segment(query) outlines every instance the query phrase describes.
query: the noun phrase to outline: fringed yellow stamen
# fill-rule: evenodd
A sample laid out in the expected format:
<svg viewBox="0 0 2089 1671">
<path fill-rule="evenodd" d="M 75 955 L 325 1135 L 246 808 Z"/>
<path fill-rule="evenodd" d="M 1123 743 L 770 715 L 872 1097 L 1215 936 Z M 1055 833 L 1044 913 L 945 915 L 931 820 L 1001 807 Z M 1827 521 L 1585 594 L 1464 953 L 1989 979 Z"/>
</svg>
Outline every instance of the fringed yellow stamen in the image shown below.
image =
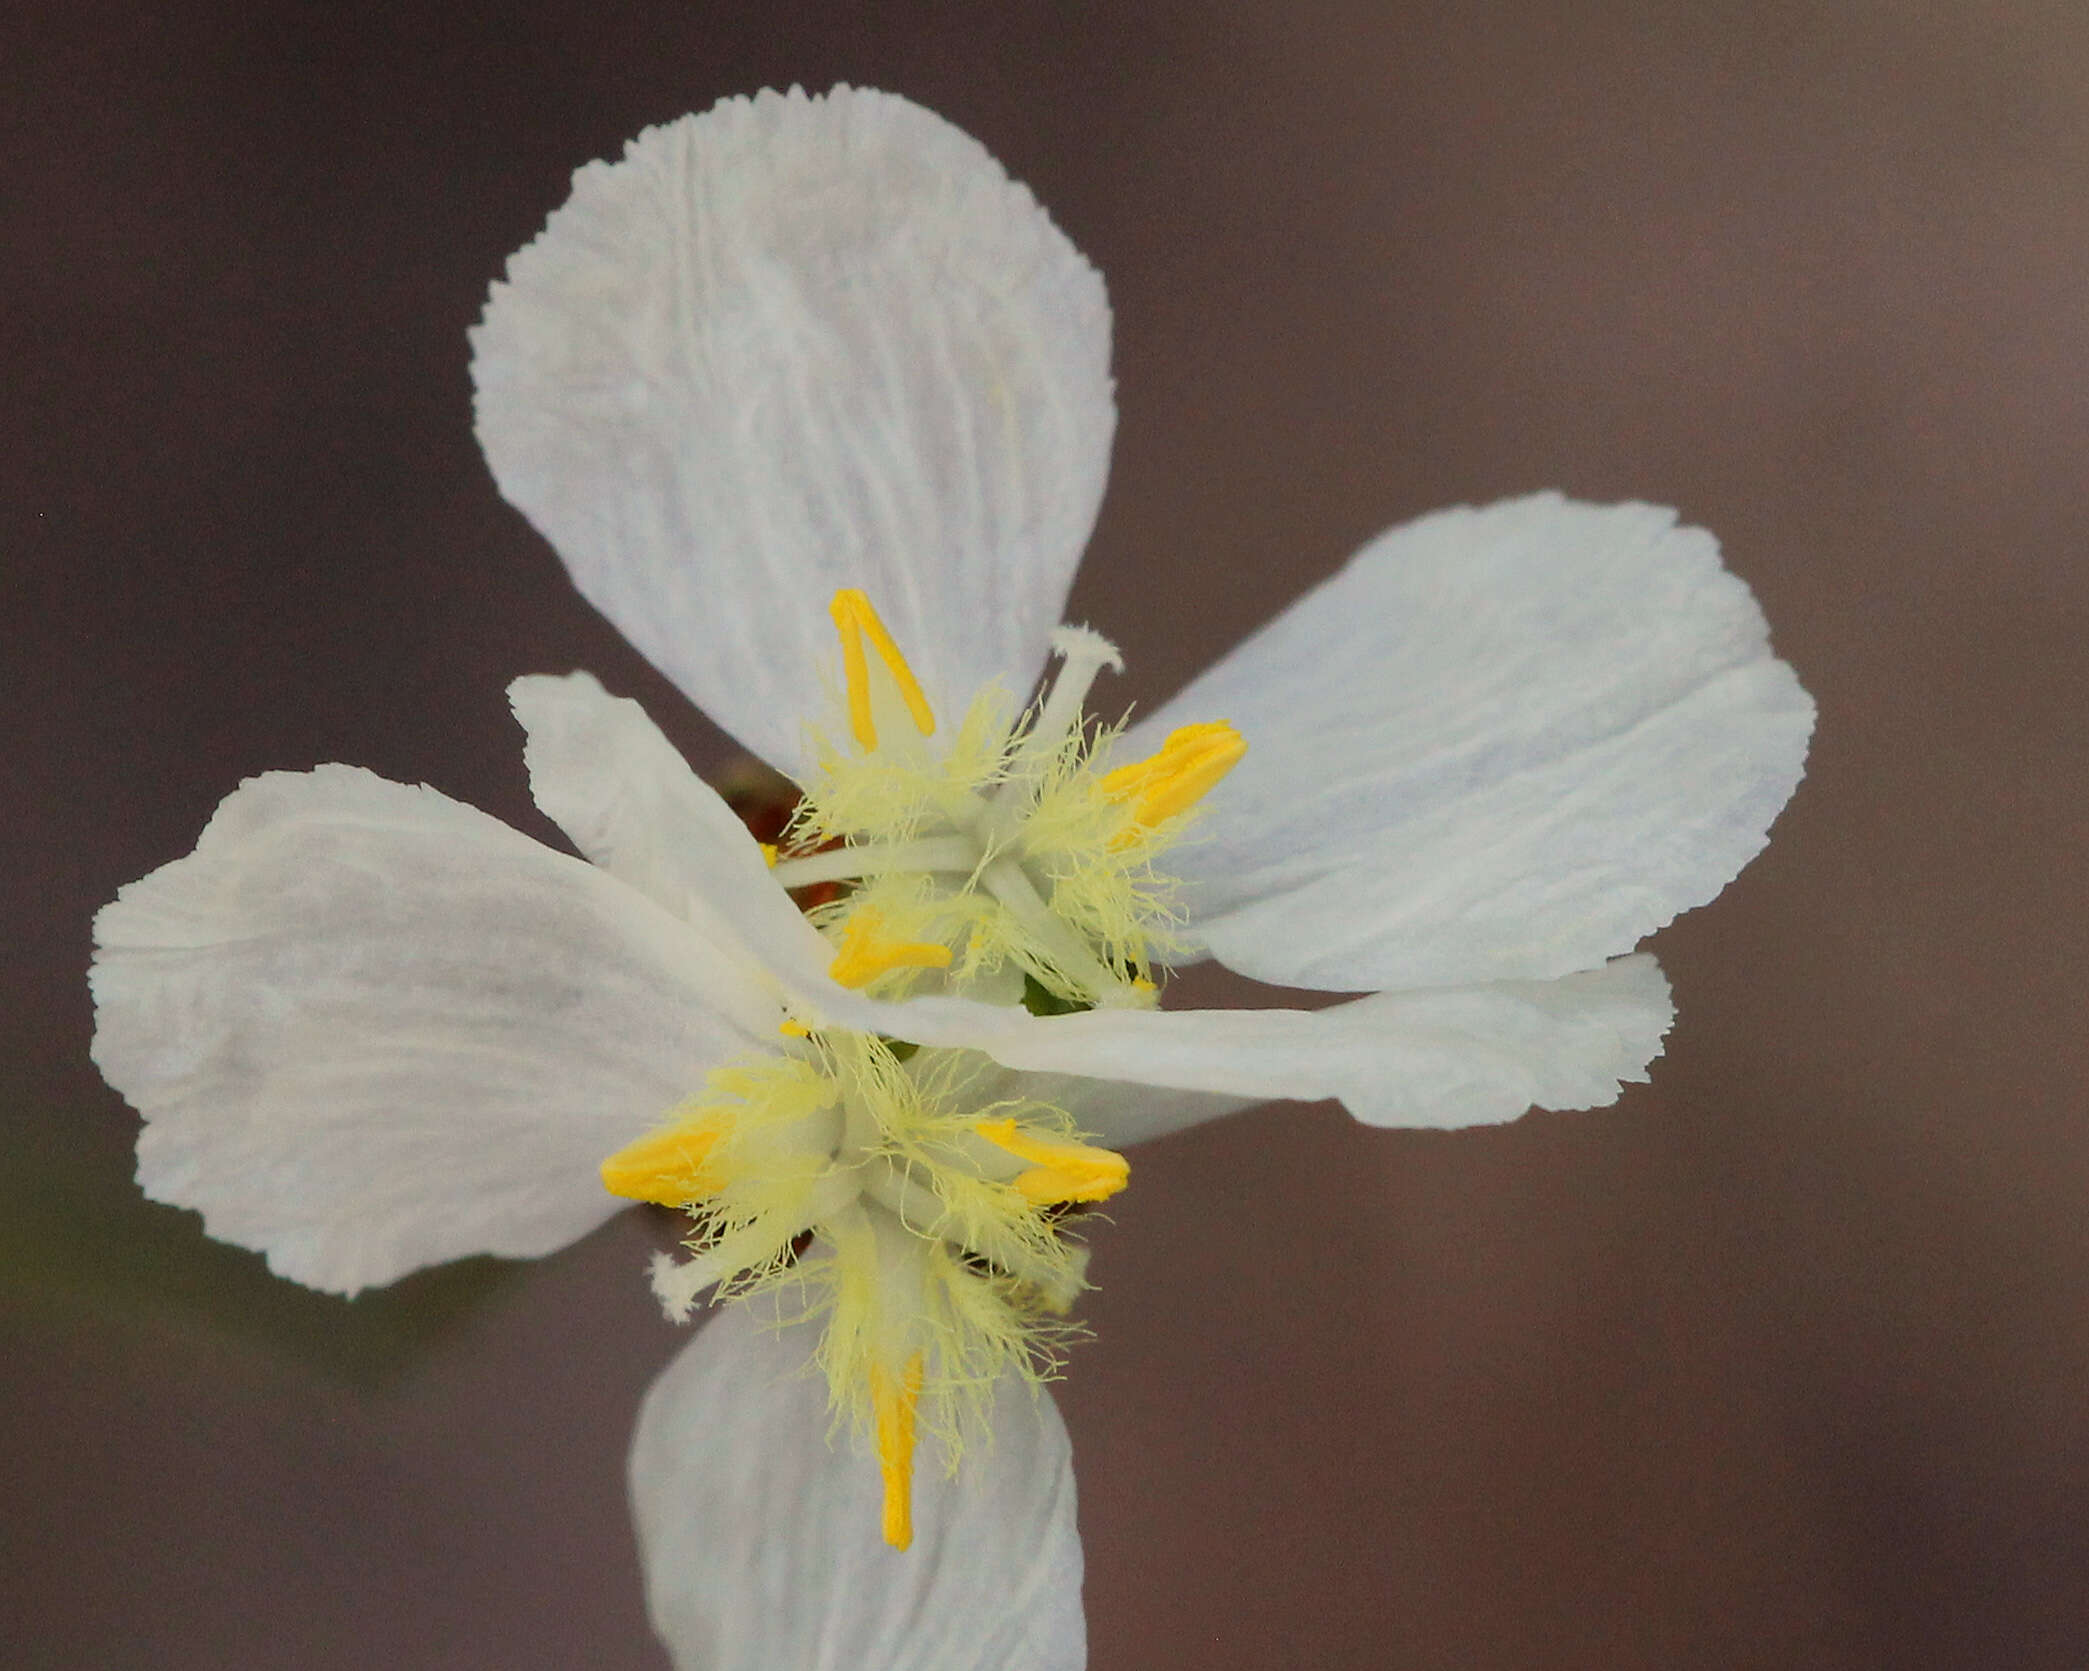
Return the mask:
<svg viewBox="0 0 2089 1671">
<path fill-rule="evenodd" d="M 934 714 L 908 663 L 863 591 L 849 587 L 836 592 L 829 607 L 841 641 L 850 727 L 857 742 L 865 751 L 877 748 L 877 734 L 873 716 L 866 639 L 885 665 L 922 736 L 931 735 L 935 728 Z"/>
<path fill-rule="evenodd" d="M 1189 809 L 1221 781 L 1245 755 L 1247 743 L 1230 721 L 1211 721 L 1174 729 L 1154 756 L 1113 769 L 1100 778 L 1100 790 L 1111 800 L 1130 803 L 1131 824 L 1112 844 L 1126 846 L 1144 828 L 1150 828 Z"/>
<path fill-rule="evenodd" d="M 897 1382 L 882 1365 L 874 1362 L 869 1371 L 877 1450 L 883 1483 L 882 1534 L 889 1545 L 903 1551 L 912 1543 L 911 1482 L 916 1436 L 916 1409 L 923 1382 L 923 1356 L 917 1351 L 909 1359 L 902 1377 Z"/>
<path fill-rule="evenodd" d="M 722 1185 L 706 1164 L 721 1135 L 718 1130 L 695 1124 L 664 1127 L 629 1145 L 601 1163 L 600 1174 L 605 1187 L 616 1196 L 678 1208 L 703 1199 Z"/>
<path fill-rule="evenodd" d="M 1011 1181 L 1014 1188 L 1030 1203 L 1040 1206 L 1102 1201 L 1123 1190 L 1128 1182 L 1128 1162 L 1115 1151 L 1028 1131 L 1012 1118 L 977 1121 L 972 1130 L 1016 1158 L 1033 1164 Z"/>
<path fill-rule="evenodd" d="M 885 935 L 882 915 L 867 905 L 854 911 L 842 926 L 842 944 L 828 971 L 834 981 L 849 988 L 860 988 L 879 975 L 898 968 L 945 968 L 953 961 L 949 946 L 928 942 L 905 941 Z"/>
</svg>

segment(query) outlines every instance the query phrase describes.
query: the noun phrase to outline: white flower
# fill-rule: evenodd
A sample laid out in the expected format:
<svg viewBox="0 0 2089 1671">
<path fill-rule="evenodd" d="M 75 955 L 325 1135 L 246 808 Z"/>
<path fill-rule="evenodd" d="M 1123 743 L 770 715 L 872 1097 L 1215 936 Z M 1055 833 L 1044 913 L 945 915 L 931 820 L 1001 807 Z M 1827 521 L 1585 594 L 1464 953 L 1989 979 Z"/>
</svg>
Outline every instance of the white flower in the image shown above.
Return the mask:
<svg viewBox="0 0 2089 1671">
<path fill-rule="evenodd" d="M 1636 941 L 1718 890 L 1757 849 L 1799 775 L 1812 709 L 1709 537 L 1648 506 L 1590 507 L 1547 495 L 1434 516 L 1385 535 L 1158 712 L 1119 736 L 1084 717 L 1113 650 L 1058 616 L 1102 495 L 1114 418 L 1101 281 L 975 142 L 899 98 L 851 91 L 738 100 L 641 136 L 621 163 L 588 167 L 542 237 L 515 257 L 474 338 L 480 433 L 501 488 L 553 541 L 582 591 L 720 724 L 807 789 L 806 820 L 776 867 L 638 710 L 582 676 L 516 682 L 533 794 L 589 862 L 558 854 L 453 801 L 342 766 L 254 779 L 226 801 L 192 854 L 130 887 L 98 919 L 96 1062 L 144 1114 L 139 1181 L 302 1282 L 348 1292 L 463 1253 L 541 1254 L 585 1232 L 619 1204 L 602 1183 L 699 1209 L 695 1257 L 657 1278 L 678 1305 L 714 1280 L 760 1292 L 708 1326 L 652 1391 L 634 1444 L 632 1485 L 654 1618 L 681 1664 L 1074 1668 L 1084 1659 L 1067 1445 L 1048 1398 L 1023 1396 L 1039 1318 L 1081 1282 L 1057 1209 L 1115 1188 L 1115 1146 L 1263 1099 L 1338 1097 L 1369 1122 L 1453 1125 L 1605 1103 L 1655 1055 L 1670 1017 L 1665 981 Z M 1372 995 L 1320 1010 L 1166 1011 L 1152 1006 L 1165 967 L 1206 954 L 1263 981 Z M 915 1487 L 916 1549 L 893 1555 L 918 1402 L 932 1431 L 961 1427 L 967 1384 L 994 1438 Z M 820 1434 L 836 1394 L 877 1450 L 883 1475 Z M 783 888 L 827 875 L 855 889 L 813 924 Z M 755 1325 L 809 1274 L 817 1320 Z M 784 1374 L 823 1353 L 831 1388 Z M 903 1064 L 873 1034 L 928 1047 Z M 822 1245 L 788 1265 L 801 1223 Z M 1050 693 L 1024 707 L 1055 647 Z"/>
<path fill-rule="evenodd" d="M 853 961 L 779 939 L 780 890 L 752 885 L 746 861 L 689 879 L 780 971 L 797 1001 L 840 1024 L 989 1053 L 1008 1065 L 1250 1099 L 1337 1097 L 1371 1123 L 1453 1125 L 1607 1102 L 1652 1059 L 1671 1016 L 1665 984 L 1637 941 L 1719 890 L 1757 850 L 1799 776 L 1813 709 L 1710 537 L 1647 505 L 1588 506 L 1545 494 L 1396 527 L 1121 738 L 1084 731 L 1078 716 L 1114 652 L 1091 632 L 1053 630 L 1100 500 L 1114 425 L 1105 294 L 1095 272 L 980 146 L 936 117 L 888 94 L 843 90 L 742 99 L 640 136 L 620 162 L 586 167 L 542 236 L 514 257 L 474 337 L 479 432 L 500 487 L 552 541 L 583 593 L 720 725 L 805 787 L 815 816 L 805 833 L 854 845 L 778 866 L 786 882 L 861 873 L 872 957 Z M 1153 1011 L 1137 977 L 1201 954 L 1269 983 L 1375 995 L 1323 1010 Z M 659 791 L 625 778 L 624 757 L 576 749 L 565 821 Z M 1129 866 L 1112 860 L 1138 791 L 1139 761 L 1189 782 Z M 1009 1005 L 1023 975 L 1055 1002 L 1096 1008 L 1044 1021 Z M 1195 768 L 1213 730 L 1245 740 L 1223 780 Z M 1107 1142 L 1154 1134 L 1163 1116 L 1128 1111 L 1098 1128 Z M 1056 646 L 1064 663 L 1026 730 L 1016 716 Z M 673 775 L 672 753 L 648 738 L 642 751 Z"/>
<path fill-rule="evenodd" d="M 540 1255 L 590 1230 L 656 1175 L 683 1168 L 673 1198 L 713 1203 L 719 1268 L 674 1267 L 662 1287 L 684 1309 L 699 1287 L 727 1279 L 752 1297 L 698 1335 L 649 1395 L 634 1445 L 631 1484 L 656 1620 L 683 1664 L 768 1668 L 800 1629 L 855 1666 L 1078 1666 L 1084 1658 L 1072 1478 L 1063 1427 L 1034 1379 L 1050 1363 L 1050 1315 L 1081 1287 L 1082 1254 L 1061 1235 L 1060 1208 L 1113 1194 L 1125 1175 L 1118 1157 L 1071 1140 L 1110 1088 L 1071 1086 L 1047 1108 L 984 1058 L 924 1049 L 902 1065 L 887 1045 L 845 1033 L 798 1039 L 774 980 L 676 875 L 724 836 L 773 892 L 744 830 L 684 771 L 688 795 L 614 809 L 615 848 L 596 866 L 556 852 L 455 801 L 339 765 L 251 779 L 221 805 L 192 854 L 127 887 L 97 917 L 95 1062 L 143 1114 L 138 1179 L 152 1198 L 200 1210 L 212 1235 L 263 1251 L 278 1274 L 345 1294 L 469 1252 Z M 564 726 L 574 707 L 651 741 L 635 710 L 582 680 L 521 679 L 513 689 L 539 797 L 556 809 L 560 744 L 618 744 Z M 992 1437 L 967 1451 L 962 1473 L 912 1468 L 916 1407 L 952 1462 L 969 1412 Z M 833 1389 L 876 1457 L 828 1442 Z M 781 1088 L 746 1123 L 729 1117 L 751 1088 Z M 695 1131 L 716 1139 L 715 1153 L 668 1152 Z M 817 931 L 787 909 L 782 919 L 817 948 Z M 806 1231 L 820 1238 L 797 1265 L 785 1263 Z M 940 1614 L 966 1597 L 962 1632 Z M 819 1359 L 829 1381 L 792 1375 Z"/>
</svg>

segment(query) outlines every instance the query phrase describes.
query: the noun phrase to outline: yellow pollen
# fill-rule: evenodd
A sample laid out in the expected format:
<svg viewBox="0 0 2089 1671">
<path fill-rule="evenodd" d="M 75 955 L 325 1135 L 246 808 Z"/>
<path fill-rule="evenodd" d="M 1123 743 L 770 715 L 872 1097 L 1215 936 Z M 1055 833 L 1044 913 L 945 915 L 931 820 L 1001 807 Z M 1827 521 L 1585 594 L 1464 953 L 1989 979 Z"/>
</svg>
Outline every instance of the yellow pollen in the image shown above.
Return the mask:
<svg viewBox="0 0 2089 1671">
<path fill-rule="evenodd" d="M 1125 1188 L 1128 1182 L 1128 1161 L 1114 1151 L 1067 1140 L 1045 1137 L 1024 1129 L 1012 1118 L 979 1121 L 971 1129 L 1014 1157 L 1034 1164 L 1012 1180 L 1013 1187 L 1032 1205 L 1043 1206 L 1106 1200 Z"/>
<path fill-rule="evenodd" d="M 799 1039 L 810 1038 L 812 1030 L 806 1024 L 794 1018 L 787 1017 L 779 1025 L 778 1031 L 781 1035 Z"/>
<path fill-rule="evenodd" d="M 951 948 L 937 943 L 905 941 L 887 936 L 883 931 L 883 918 L 874 908 L 864 906 L 852 913 L 843 925 L 841 947 L 828 972 L 837 983 L 850 988 L 860 988 L 878 976 L 896 968 L 945 968 L 952 962 Z"/>
<path fill-rule="evenodd" d="M 1172 731 L 1154 756 L 1116 768 L 1102 776 L 1099 787 L 1110 800 L 1130 803 L 1131 825 L 1112 841 L 1115 847 L 1127 846 L 1142 831 L 1188 810 L 1222 780 L 1245 755 L 1247 744 L 1233 724 L 1223 720 L 1193 724 Z"/>
<path fill-rule="evenodd" d="M 706 1163 L 721 1134 L 716 1129 L 690 1125 L 663 1126 L 602 1161 L 599 1171 L 606 1189 L 617 1196 L 679 1208 L 713 1194 L 722 1182 L 710 1173 Z"/>
<path fill-rule="evenodd" d="M 776 845 L 768 843 L 759 843 L 760 848 L 765 864 L 773 869 L 778 862 L 779 856 L 779 850 Z"/>
<path fill-rule="evenodd" d="M 923 1357 L 917 1350 L 909 1359 L 903 1376 L 897 1383 L 879 1362 L 871 1365 L 869 1371 L 877 1450 L 883 1482 L 882 1534 L 889 1545 L 903 1551 L 912 1543 L 911 1478 L 916 1436 L 916 1408 L 923 1381 Z"/>
<path fill-rule="evenodd" d="M 931 735 L 936 727 L 931 707 L 906 660 L 863 591 L 847 587 L 836 592 L 829 607 L 841 640 L 850 724 L 857 743 L 866 751 L 877 748 L 877 734 L 873 717 L 866 639 L 885 665 L 922 736 Z"/>
</svg>

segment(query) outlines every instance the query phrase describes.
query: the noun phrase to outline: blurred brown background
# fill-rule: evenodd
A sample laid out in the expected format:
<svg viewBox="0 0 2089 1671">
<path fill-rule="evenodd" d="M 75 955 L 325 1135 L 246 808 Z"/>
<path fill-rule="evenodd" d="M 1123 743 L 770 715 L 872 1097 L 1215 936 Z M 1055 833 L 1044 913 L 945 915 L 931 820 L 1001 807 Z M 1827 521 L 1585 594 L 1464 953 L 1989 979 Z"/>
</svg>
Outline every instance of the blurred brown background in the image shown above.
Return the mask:
<svg viewBox="0 0 2089 1671">
<path fill-rule="evenodd" d="M 2089 12 L 2075 0 L 1537 0 L 1494 6 L 1291 3 L 755 5 L 559 0 L 513 7 L 31 0 L 0 17 L 0 673 L 5 721 L 0 1346 L 0 1660 L 32 1667 L 656 1667 L 622 1500 L 621 1453 L 639 1393 L 676 1345 L 640 1277 L 656 1228 L 636 1218 L 504 1283 L 441 1279 L 373 1311 L 284 1294 L 127 1186 L 131 1115 L 86 1064 L 88 916 L 120 884 L 180 854 L 242 775 L 338 758 L 434 785 L 538 833 L 502 688 L 515 673 L 591 667 L 710 763 L 719 740 L 571 592 L 550 552 L 496 496 L 470 437 L 464 336 L 491 277 L 563 197 L 567 173 L 654 122 L 761 85 L 850 80 L 900 90 L 968 128 L 1035 190 L 1111 284 L 1123 413 L 1115 477 L 1074 607 L 1121 642 L 1141 700 L 1161 696 L 1382 526 L 1434 506 L 1539 488 L 1668 502 L 1721 535 L 1823 712 L 1810 776 L 1761 859 L 1722 900 L 1657 938 L 1682 1010 L 1666 1058 L 1616 1109 L 1460 1134 L 1370 1133 L 1331 1108 L 1267 1110 L 1151 1147 L 1099 1248 L 1093 1327 L 1061 1395 L 1077 1448 L 1096 1671 L 1269 1668 L 2076 1667 L 2089 1662 L 2089 1140 L 2082 1017 L 2088 800 Z"/>
</svg>

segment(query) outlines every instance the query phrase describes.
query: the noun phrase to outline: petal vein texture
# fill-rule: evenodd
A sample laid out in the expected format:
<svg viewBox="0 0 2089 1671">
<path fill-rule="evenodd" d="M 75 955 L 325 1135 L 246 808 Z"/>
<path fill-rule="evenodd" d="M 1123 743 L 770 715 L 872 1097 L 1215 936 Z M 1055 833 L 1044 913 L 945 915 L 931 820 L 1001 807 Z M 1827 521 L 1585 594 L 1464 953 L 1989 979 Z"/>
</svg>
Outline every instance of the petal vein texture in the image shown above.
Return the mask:
<svg viewBox="0 0 2089 1671">
<path fill-rule="evenodd" d="M 596 1166 L 700 1084 L 709 1066 L 773 1034 L 777 1010 L 698 936 L 616 880 L 429 789 L 393 784 L 355 767 L 331 766 L 252 779 L 221 805 L 192 854 L 127 887 L 97 917 L 95 1063 L 142 1114 L 138 1181 L 152 1199 L 200 1210 L 213 1237 L 266 1252 L 272 1270 L 316 1288 L 348 1293 L 469 1253 L 538 1256 L 581 1236 L 622 1205 L 602 1189 Z"/>
<path fill-rule="evenodd" d="M 473 335 L 478 435 L 501 490 L 555 546 L 581 592 L 694 701 L 752 751 L 787 771 L 801 764 L 801 725 L 833 654 L 827 603 L 839 588 L 864 589 L 904 645 L 937 716 L 955 720 L 974 691 L 995 678 L 1027 695 L 1101 501 L 1114 427 L 1108 304 L 1099 275 L 976 140 L 893 94 L 839 88 L 822 97 L 766 93 L 646 131 L 618 162 L 578 170 L 570 200 L 510 263 Z"/>
<path fill-rule="evenodd" d="M 1170 727 L 1213 714 L 1230 718 L 1251 742 L 1245 761 L 1210 794 L 1200 841 L 1182 847 L 1176 866 L 1190 884 L 1191 934 L 1228 967 L 1277 984 L 1350 991 L 1549 978 L 1599 964 L 1720 890 L 1759 849 L 1802 771 L 1814 706 L 1788 667 L 1771 655 L 1762 614 L 1744 583 L 1721 567 L 1714 538 L 1655 506 L 1580 504 L 1549 492 L 1484 508 L 1448 510 L 1387 532 L 1133 731 L 1127 749 L 1152 748 Z"/>
<path fill-rule="evenodd" d="M 631 1451 L 631 1493 L 652 1620 L 679 1671 L 1076 1671 L 1087 1663 L 1073 1473 L 1066 1431 L 1048 1394 L 1006 1381 L 990 1421 L 992 1437 L 968 1448 L 954 1477 L 927 1451 L 916 1468 L 914 1545 L 902 1555 L 882 1541 L 879 1470 L 840 1433 L 829 1446 L 826 1387 L 804 1371 L 815 1345 L 809 1325 L 778 1326 L 749 1302 L 719 1313 L 656 1381 L 642 1408 Z"/>
</svg>

